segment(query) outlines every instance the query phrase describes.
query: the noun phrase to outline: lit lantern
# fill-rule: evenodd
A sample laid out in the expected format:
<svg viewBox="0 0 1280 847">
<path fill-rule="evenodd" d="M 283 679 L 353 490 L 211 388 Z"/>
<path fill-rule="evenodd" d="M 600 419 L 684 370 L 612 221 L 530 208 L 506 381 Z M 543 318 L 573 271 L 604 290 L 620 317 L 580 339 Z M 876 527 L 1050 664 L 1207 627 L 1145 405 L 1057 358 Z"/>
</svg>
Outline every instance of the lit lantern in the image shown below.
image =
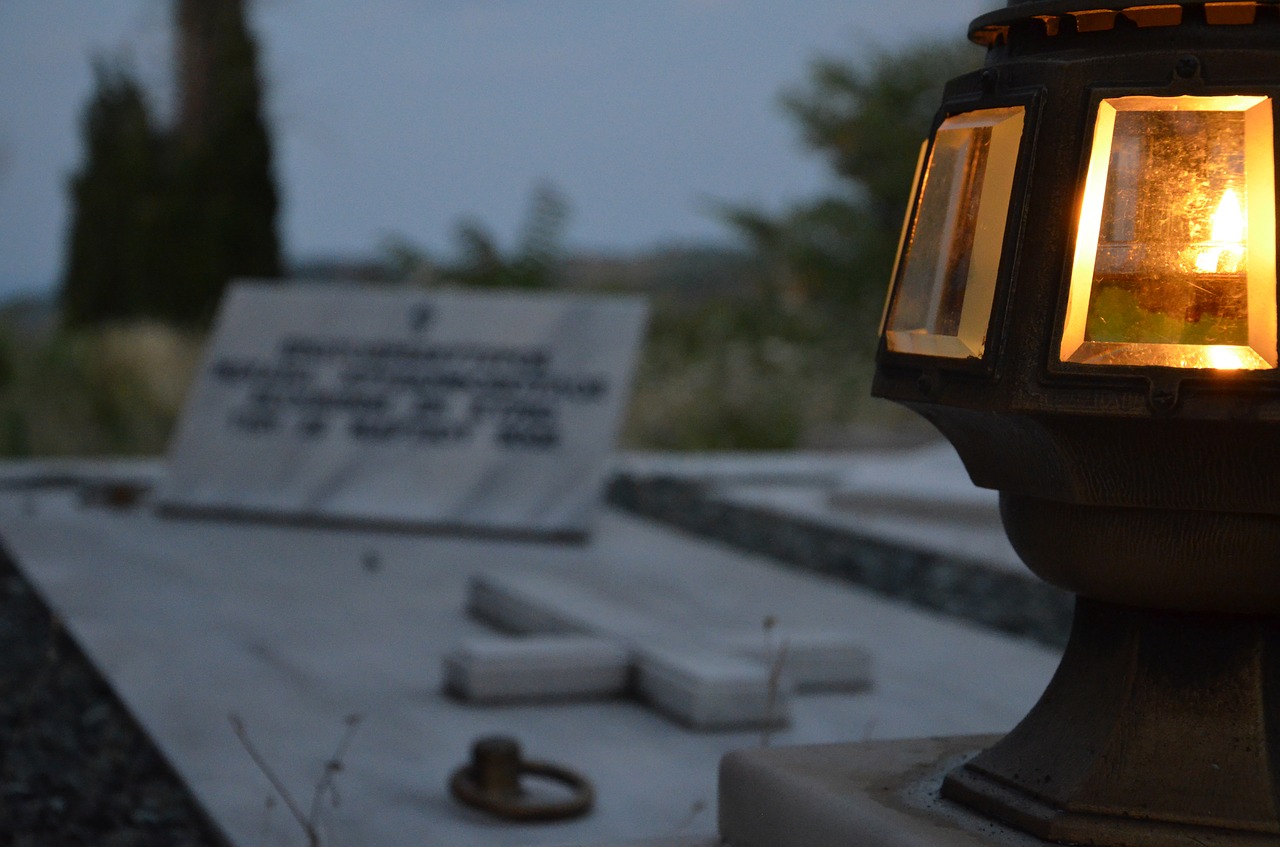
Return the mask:
<svg viewBox="0 0 1280 847">
<path fill-rule="evenodd" d="M 946 777 L 943 794 L 1045 839 L 1096 845 L 1280 845 L 1280 634 L 1280 359 L 1277 354 L 1276 102 L 1280 97 L 1280 2 L 1181 2 L 1141 5 L 1070 0 L 1013 0 L 971 24 L 970 38 L 989 48 L 985 69 L 951 81 L 921 161 L 882 325 L 874 392 L 920 412 L 952 442 L 976 484 L 998 490 L 1006 533 L 1032 572 L 1078 596 L 1072 634 L 1061 667 L 1037 707 L 1004 739 Z"/>
<path fill-rule="evenodd" d="M 1185 368 L 1262 369 L 1276 367 L 1275 185 L 1272 104 L 1268 98 L 1255 96 L 1125 97 L 1104 99 L 1098 108 L 1076 240 L 1061 356 L 1063 361 L 1103 364 L 1159 365 Z"/>
</svg>

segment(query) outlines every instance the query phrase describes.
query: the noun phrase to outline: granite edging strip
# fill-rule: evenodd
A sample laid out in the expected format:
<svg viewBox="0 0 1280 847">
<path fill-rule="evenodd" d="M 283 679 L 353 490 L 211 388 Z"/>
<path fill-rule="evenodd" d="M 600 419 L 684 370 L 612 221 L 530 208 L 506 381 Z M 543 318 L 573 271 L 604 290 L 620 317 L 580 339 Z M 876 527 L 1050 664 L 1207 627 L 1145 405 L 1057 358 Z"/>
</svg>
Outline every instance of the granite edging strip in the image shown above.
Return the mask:
<svg viewBox="0 0 1280 847">
<path fill-rule="evenodd" d="M 970 621 L 1002 632 L 1030 638 L 1056 648 L 1066 644 L 1074 603 L 1070 594 L 1036 579 L 994 569 L 975 561 L 943 553 L 914 549 L 845 529 L 761 507 L 730 502 L 717 498 L 706 483 L 664 476 L 644 477 L 621 474 L 612 477 L 605 491 L 609 505 L 754 553 L 763 554 L 798 569 L 834 577 L 917 607 Z"/>
</svg>

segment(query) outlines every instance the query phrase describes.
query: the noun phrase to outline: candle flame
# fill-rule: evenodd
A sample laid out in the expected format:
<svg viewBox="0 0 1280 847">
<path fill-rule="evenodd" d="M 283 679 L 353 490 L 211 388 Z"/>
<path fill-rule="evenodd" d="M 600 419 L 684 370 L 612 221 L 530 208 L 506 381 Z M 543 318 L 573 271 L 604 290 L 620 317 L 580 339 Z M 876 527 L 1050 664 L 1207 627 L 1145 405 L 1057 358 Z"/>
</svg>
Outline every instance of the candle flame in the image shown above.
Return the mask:
<svg viewBox="0 0 1280 847">
<path fill-rule="evenodd" d="M 1238 196 L 1233 189 L 1229 188 L 1224 192 L 1221 202 L 1211 218 L 1211 241 L 1215 246 L 1201 250 L 1195 261 L 1196 271 L 1208 273 L 1220 272 L 1234 273 L 1239 271 L 1244 250 L 1245 217 Z"/>
<path fill-rule="evenodd" d="M 1212 217 L 1212 240 L 1216 242 L 1228 242 L 1243 244 L 1244 236 L 1244 217 L 1240 202 L 1234 190 L 1229 188 L 1224 193 L 1223 198 L 1217 210 Z"/>
<path fill-rule="evenodd" d="M 1246 364 L 1238 349 L 1230 346 L 1220 345 L 1210 345 L 1205 350 L 1209 367 L 1218 370 L 1236 370 L 1243 369 Z"/>
</svg>

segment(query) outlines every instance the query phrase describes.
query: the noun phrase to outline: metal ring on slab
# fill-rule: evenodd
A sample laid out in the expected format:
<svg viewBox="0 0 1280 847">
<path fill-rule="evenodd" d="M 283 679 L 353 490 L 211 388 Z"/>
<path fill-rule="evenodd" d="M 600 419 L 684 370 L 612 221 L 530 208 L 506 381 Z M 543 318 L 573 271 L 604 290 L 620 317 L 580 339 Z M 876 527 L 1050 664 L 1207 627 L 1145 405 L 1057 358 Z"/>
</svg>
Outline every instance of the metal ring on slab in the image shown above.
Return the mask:
<svg viewBox="0 0 1280 847">
<path fill-rule="evenodd" d="M 514 739 L 504 736 L 479 738 L 473 745 L 471 761 L 454 772 L 450 779 L 450 791 L 456 799 L 467 805 L 504 819 L 520 821 L 551 821 L 577 817 L 587 813 L 594 803 L 595 790 L 586 778 L 564 767 L 549 763 L 521 760 L 519 744 Z M 559 784 L 570 790 L 572 796 L 562 801 L 531 801 L 520 785 L 521 776 L 540 777 Z"/>
</svg>

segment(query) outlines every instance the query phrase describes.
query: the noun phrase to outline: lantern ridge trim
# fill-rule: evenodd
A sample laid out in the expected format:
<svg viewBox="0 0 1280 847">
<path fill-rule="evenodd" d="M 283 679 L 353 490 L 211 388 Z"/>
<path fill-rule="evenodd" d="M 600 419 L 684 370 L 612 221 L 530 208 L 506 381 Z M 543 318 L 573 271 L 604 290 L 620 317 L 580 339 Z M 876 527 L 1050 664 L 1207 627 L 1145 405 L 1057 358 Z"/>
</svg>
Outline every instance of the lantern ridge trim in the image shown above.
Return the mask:
<svg viewBox="0 0 1280 847">
<path fill-rule="evenodd" d="M 1184 8 L 1189 5 L 1202 5 L 1205 22 L 1210 25 L 1236 26 L 1257 24 L 1259 9 L 1276 4 L 1252 0 L 1218 0 L 1201 4 L 1177 3 L 1148 4 L 1099 3 L 1094 0 L 1082 2 L 1046 2 L 1039 0 L 1039 5 L 1046 9 L 1029 17 L 1043 24 L 1043 35 L 1056 38 L 1062 31 L 1062 22 L 1073 22 L 1077 33 L 1089 34 L 1114 30 L 1118 18 L 1123 18 L 1139 28 L 1174 27 L 1184 24 Z M 1008 43 L 1012 22 L 1026 14 L 1017 4 L 1010 8 L 987 14 L 974 21 L 969 33 L 969 39 L 980 46 L 989 47 Z"/>
</svg>

